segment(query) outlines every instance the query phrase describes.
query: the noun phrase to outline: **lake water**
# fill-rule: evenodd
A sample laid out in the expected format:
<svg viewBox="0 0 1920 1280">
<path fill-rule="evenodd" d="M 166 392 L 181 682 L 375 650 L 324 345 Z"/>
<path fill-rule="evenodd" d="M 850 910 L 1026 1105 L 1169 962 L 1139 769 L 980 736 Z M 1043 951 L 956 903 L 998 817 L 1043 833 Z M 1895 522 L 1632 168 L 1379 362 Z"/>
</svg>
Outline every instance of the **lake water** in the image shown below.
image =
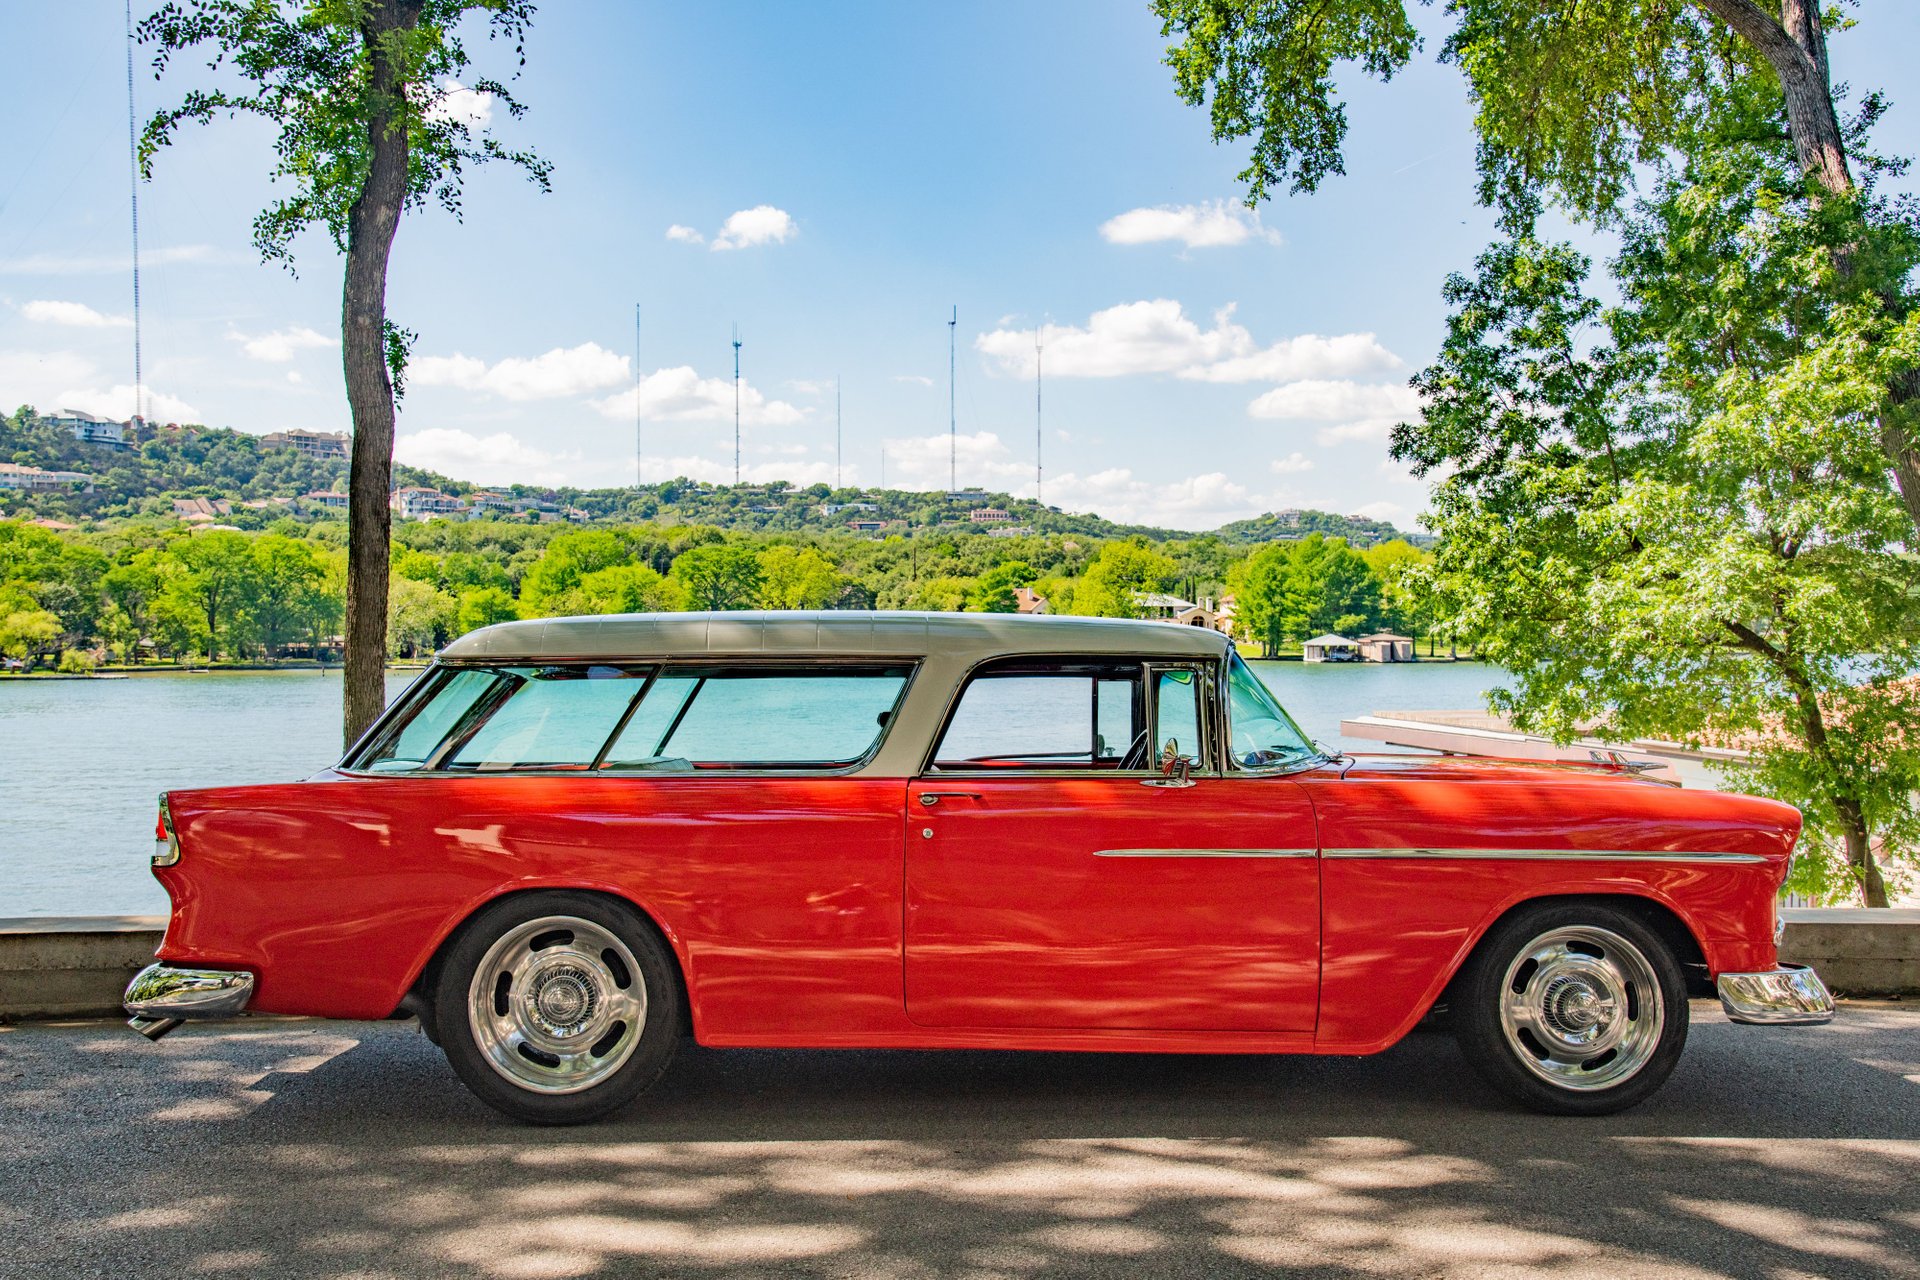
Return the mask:
<svg viewBox="0 0 1920 1280">
<path fill-rule="evenodd" d="M 337 673 L 166 674 L 111 681 L 0 680 L 0 916 L 160 914 L 167 910 L 166 896 L 148 872 L 158 792 L 169 789 L 295 780 L 332 764 L 340 753 L 341 682 Z M 1410 665 L 1259 663 L 1253 664 L 1311 737 L 1354 750 L 1380 750 L 1380 745 L 1340 738 L 1341 718 L 1383 710 L 1479 708 L 1502 673 L 1496 668 L 1472 663 Z M 389 697 L 397 695 L 415 675 L 410 672 L 389 676 Z"/>
</svg>

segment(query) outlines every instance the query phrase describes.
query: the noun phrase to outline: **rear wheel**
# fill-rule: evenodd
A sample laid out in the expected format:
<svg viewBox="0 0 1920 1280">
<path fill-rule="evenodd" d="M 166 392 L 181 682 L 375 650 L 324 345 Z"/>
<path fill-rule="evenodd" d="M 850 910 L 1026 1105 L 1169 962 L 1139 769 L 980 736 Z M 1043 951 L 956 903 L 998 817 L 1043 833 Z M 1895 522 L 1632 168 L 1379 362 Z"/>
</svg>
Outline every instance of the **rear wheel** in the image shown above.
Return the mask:
<svg viewBox="0 0 1920 1280">
<path fill-rule="evenodd" d="M 1468 1059 L 1495 1087 L 1534 1109 L 1558 1114 L 1591 1115 L 1612 1113 L 1638 1104 L 1660 1087 L 1678 1061 L 1688 1030 L 1688 1005 L 1682 969 L 1663 939 L 1629 913 L 1602 904 L 1564 903 L 1522 909 L 1492 929 L 1464 968 L 1451 1005 L 1457 1037 Z"/>
<path fill-rule="evenodd" d="M 656 1081 L 671 1060 L 679 1035 L 681 997 L 671 955 L 639 913 L 624 904 L 592 894 L 553 892 L 510 898 L 482 912 L 462 931 L 443 963 L 435 1003 L 438 1038 L 460 1079 L 487 1104 L 531 1124 L 570 1124 L 597 1118 L 631 1102 Z"/>
</svg>

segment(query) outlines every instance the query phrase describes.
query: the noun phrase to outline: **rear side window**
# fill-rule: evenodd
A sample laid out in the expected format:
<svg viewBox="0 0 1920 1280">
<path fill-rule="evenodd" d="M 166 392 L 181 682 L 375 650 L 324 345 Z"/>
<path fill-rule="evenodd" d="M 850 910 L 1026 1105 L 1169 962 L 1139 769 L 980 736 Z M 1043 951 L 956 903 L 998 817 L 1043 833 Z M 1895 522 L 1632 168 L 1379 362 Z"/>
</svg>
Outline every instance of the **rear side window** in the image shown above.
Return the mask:
<svg viewBox="0 0 1920 1280">
<path fill-rule="evenodd" d="M 902 666 L 724 667 L 566 665 L 461 668 L 441 673 L 350 767 L 378 773 L 541 771 L 614 772 L 840 767 L 856 763 L 874 748 L 897 707 L 912 668 Z"/>
</svg>

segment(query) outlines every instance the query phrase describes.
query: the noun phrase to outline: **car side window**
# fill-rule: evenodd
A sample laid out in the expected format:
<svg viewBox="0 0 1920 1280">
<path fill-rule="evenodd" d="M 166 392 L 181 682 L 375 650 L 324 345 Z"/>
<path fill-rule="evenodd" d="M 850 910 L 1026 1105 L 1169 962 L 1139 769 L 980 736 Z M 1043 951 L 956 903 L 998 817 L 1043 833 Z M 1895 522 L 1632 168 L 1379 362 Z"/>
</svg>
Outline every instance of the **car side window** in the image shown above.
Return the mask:
<svg viewBox="0 0 1920 1280">
<path fill-rule="evenodd" d="M 1157 671 L 1155 677 L 1155 761 L 1163 762 L 1172 756 L 1184 756 L 1195 762 L 1203 761 L 1200 704 L 1202 682 L 1197 671 L 1189 668 Z"/>
<path fill-rule="evenodd" d="M 1025 768 L 1040 769 L 1137 769 L 1146 767 L 1145 720 L 1141 669 L 1138 664 L 1018 661 L 992 665 L 977 672 L 964 687 L 934 752 L 933 768 L 948 770 Z"/>
<path fill-rule="evenodd" d="M 873 750 L 894 714 L 913 668 L 905 665 L 812 665 L 800 668 L 559 664 L 473 668 L 438 672 L 401 710 L 399 719 L 347 766 L 373 773 L 483 773 L 513 771 L 688 772 L 697 770 L 831 768 L 855 764 Z"/>
<path fill-rule="evenodd" d="M 905 667 L 875 669 L 806 668 L 782 670 L 729 669 L 681 670 L 661 674 L 606 754 L 604 768 L 660 767 L 671 768 L 833 767 L 853 764 L 873 749 L 896 707 L 910 671 Z"/>
</svg>

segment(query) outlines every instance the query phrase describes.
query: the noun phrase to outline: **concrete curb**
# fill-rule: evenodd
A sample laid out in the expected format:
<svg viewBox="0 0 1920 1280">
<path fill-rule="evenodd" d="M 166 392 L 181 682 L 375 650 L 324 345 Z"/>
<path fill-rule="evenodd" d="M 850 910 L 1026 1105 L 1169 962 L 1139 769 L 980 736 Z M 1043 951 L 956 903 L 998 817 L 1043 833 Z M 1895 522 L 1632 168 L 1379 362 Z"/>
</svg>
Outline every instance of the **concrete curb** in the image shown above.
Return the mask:
<svg viewBox="0 0 1920 1280">
<path fill-rule="evenodd" d="M 1920 995 L 1920 909 L 1792 908 L 1781 911 L 1787 926 L 1779 952 L 1782 960 L 1811 965 L 1837 995 Z"/>
<path fill-rule="evenodd" d="M 121 995 L 133 975 L 151 961 L 166 927 L 166 916 L 116 916 L 100 917 L 0 918 L 0 1020 L 119 1015 Z"/>
<path fill-rule="evenodd" d="M 120 997 L 133 975 L 152 960 L 166 926 L 165 916 L 0 918 L 0 1021 L 120 1015 Z M 1786 930 L 1780 953 L 1783 960 L 1812 965 L 1835 993 L 1853 996 L 1920 995 L 1920 909 L 1785 909 Z"/>
</svg>

